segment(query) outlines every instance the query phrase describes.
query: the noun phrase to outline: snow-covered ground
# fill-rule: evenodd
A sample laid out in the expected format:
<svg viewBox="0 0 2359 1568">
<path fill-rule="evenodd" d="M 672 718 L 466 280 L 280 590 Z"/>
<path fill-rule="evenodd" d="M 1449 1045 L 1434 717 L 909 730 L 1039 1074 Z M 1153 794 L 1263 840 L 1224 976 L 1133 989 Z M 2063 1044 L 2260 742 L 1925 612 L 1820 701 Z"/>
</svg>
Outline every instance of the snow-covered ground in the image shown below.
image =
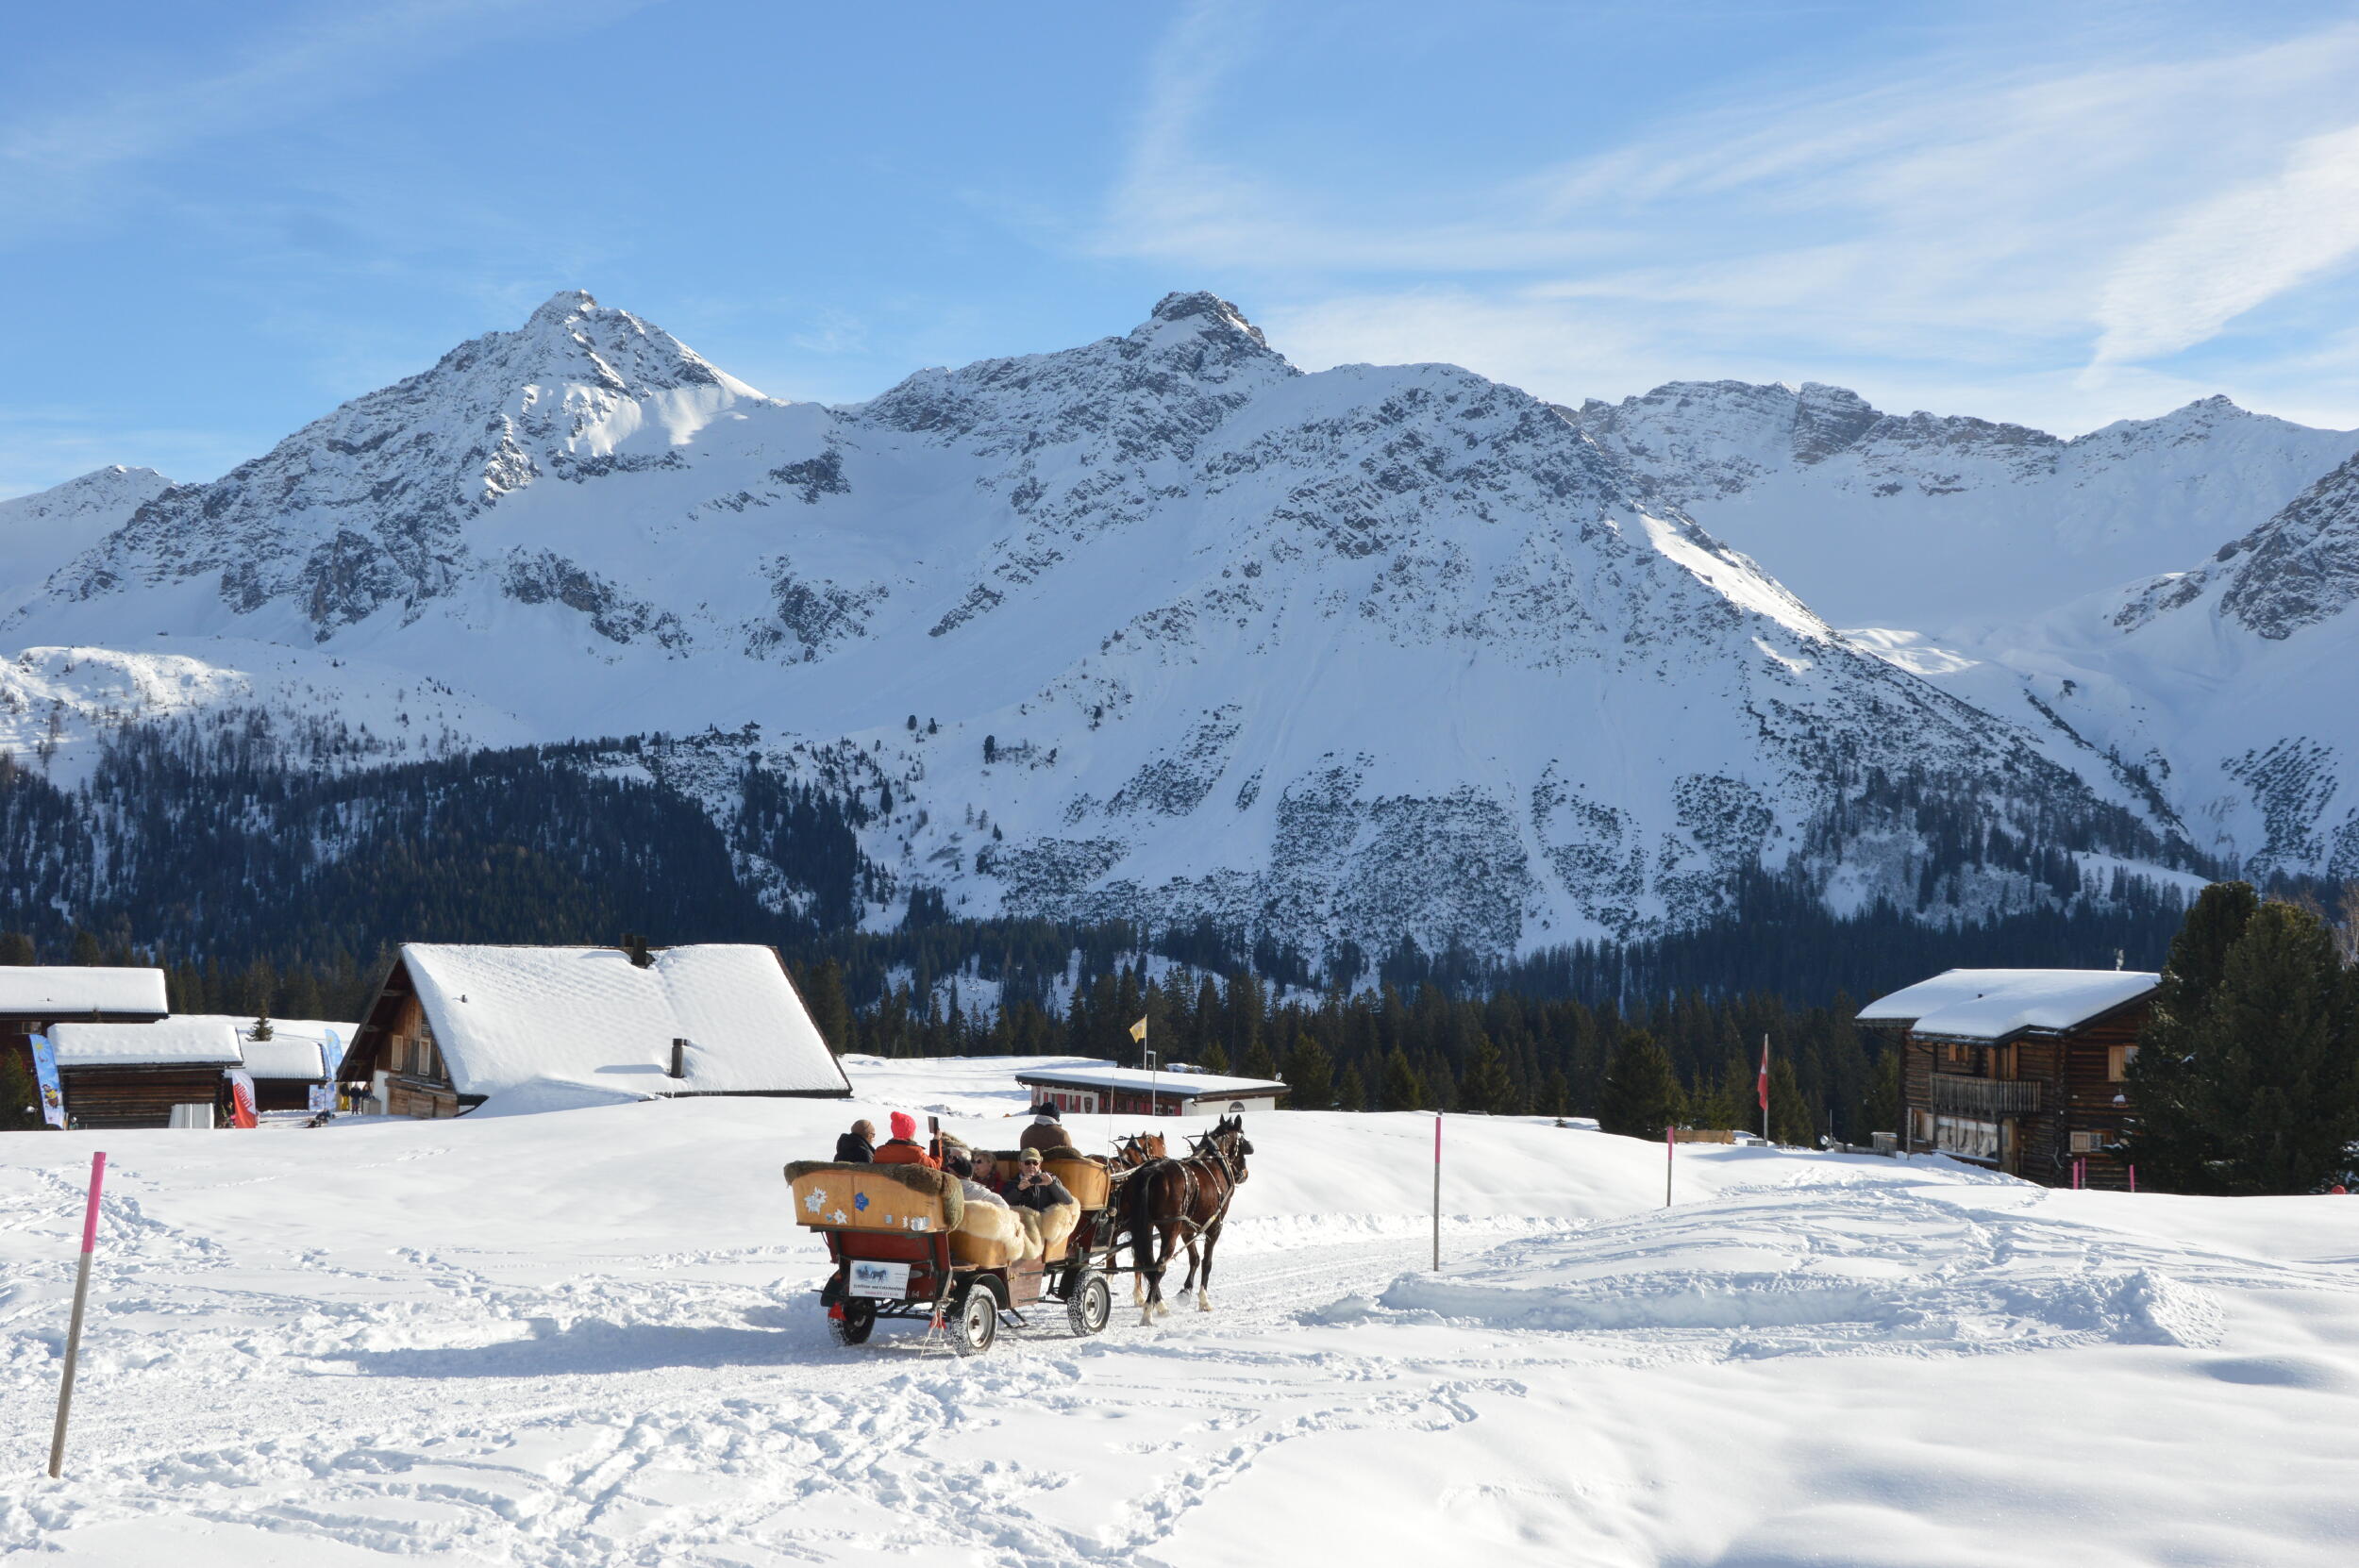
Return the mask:
<svg viewBox="0 0 2359 1568">
<path fill-rule="evenodd" d="M 2047 1192 L 1936 1162 L 1686 1145 L 1667 1211 L 1660 1147 L 1538 1120 L 1450 1120 L 1442 1275 L 1427 1274 L 1430 1118 L 1278 1112 L 1249 1119 L 1257 1148 L 1208 1315 L 1181 1308 L 1152 1329 L 1125 1310 L 1094 1341 L 1044 1325 L 967 1361 L 896 1326 L 856 1351 L 832 1346 L 814 1299 L 823 1254 L 789 1219 L 778 1166 L 825 1149 L 854 1114 L 939 1108 L 949 1126 L 991 1144 L 1012 1141 L 1023 1103 L 1007 1061 L 852 1061 L 860 1102 L 704 1100 L 308 1130 L 25 1135 L 0 1143 L 0 1546 L 43 1563 L 351 1567 L 397 1557 L 537 1565 L 932 1561 L 980 1564 L 1537 1561 L 1593 1564 L 2345 1564 L 2359 1532 L 2347 1435 L 2359 1412 L 2359 1201 L 2329 1198 L 2234 1201 Z M 41 1479 L 89 1150 L 109 1151 L 109 1184 L 67 1479 Z"/>
</svg>

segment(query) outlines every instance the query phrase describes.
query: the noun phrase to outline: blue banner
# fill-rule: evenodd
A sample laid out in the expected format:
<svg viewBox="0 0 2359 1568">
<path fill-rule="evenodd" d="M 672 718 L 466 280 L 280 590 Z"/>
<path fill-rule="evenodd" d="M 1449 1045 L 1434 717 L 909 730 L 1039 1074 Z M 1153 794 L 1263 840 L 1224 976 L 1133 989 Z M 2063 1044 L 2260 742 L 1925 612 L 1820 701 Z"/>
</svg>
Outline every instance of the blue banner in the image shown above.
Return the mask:
<svg viewBox="0 0 2359 1568">
<path fill-rule="evenodd" d="M 67 1124 L 59 1078 L 51 1042 L 45 1034 L 33 1034 L 29 1039 L 44 1120 L 51 1126 L 64 1130 Z"/>
</svg>

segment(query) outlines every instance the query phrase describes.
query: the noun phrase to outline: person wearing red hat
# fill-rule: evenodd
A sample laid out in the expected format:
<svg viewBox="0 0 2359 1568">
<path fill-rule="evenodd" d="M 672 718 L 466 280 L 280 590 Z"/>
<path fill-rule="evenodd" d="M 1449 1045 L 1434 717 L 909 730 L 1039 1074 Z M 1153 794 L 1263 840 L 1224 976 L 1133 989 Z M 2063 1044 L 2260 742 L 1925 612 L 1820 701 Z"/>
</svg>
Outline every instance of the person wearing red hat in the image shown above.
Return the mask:
<svg viewBox="0 0 2359 1568">
<path fill-rule="evenodd" d="M 894 1111 L 889 1117 L 890 1139 L 874 1150 L 873 1162 L 880 1164 L 904 1163 L 921 1165 L 928 1169 L 940 1170 L 940 1162 L 916 1142 L 917 1126 L 913 1116 L 907 1112 Z"/>
</svg>

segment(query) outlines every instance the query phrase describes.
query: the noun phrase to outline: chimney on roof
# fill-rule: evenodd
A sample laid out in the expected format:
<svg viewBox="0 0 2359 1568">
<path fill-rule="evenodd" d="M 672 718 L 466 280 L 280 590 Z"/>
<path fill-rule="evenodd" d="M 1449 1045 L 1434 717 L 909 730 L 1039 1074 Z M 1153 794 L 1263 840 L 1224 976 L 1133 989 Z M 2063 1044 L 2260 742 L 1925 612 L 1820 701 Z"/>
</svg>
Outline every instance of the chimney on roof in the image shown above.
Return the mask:
<svg viewBox="0 0 2359 1568">
<path fill-rule="evenodd" d="M 686 1050 L 690 1042 L 682 1038 L 672 1039 L 669 1076 L 676 1079 L 683 1079 L 686 1076 Z"/>
<path fill-rule="evenodd" d="M 644 969 L 651 967 L 652 959 L 645 939 L 634 932 L 625 932 L 621 940 L 620 945 L 634 966 Z"/>
</svg>

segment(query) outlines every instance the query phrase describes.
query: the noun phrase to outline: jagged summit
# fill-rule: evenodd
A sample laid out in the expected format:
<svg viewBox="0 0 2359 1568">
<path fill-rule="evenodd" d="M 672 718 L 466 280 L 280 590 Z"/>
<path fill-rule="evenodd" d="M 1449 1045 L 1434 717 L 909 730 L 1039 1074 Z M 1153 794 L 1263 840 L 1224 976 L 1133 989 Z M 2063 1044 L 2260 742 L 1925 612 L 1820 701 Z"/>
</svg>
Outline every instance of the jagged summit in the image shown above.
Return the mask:
<svg viewBox="0 0 2359 1568">
<path fill-rule="evenodd" d="M 1193 291 L 1170 292 L 1157 303 L 1151 313 L 1151 320 L 1159 322 L 1177 322 L 1197 317 L 1208 318 L 1221 325 L 1243 333 L 1266 347 L 1266 341 L 1261 329 L 1249 322 L 1235 305 L 1210 292 Z"/>
</svg>

